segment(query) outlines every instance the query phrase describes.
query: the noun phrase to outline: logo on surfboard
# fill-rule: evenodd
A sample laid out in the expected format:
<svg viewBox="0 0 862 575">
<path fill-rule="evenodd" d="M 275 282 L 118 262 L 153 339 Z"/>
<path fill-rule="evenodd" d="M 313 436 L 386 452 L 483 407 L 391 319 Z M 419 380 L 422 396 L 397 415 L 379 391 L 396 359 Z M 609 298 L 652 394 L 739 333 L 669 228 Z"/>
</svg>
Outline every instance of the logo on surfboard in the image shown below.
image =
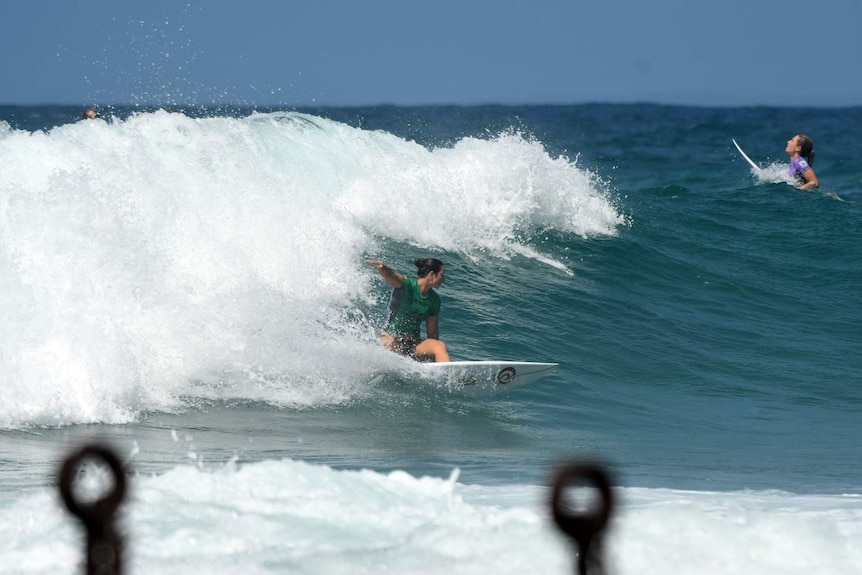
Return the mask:
<svg viewBox="0 0 862 575">
<path fill-rule="evenodd" d="M 515 378 L 516 374 L 515 368 L 510 366 L 503 369 L 498 372 L 496 379 L 497 383 L 504 385 L 509 383 Z"/>
<path fill-rule="evenodd" d="M 471 376 L 463 376 L 458 379 L 458 383 L 462 386 L 468 386 L 477 385 L 478 383 L 475 377 Z"/>
</svg>

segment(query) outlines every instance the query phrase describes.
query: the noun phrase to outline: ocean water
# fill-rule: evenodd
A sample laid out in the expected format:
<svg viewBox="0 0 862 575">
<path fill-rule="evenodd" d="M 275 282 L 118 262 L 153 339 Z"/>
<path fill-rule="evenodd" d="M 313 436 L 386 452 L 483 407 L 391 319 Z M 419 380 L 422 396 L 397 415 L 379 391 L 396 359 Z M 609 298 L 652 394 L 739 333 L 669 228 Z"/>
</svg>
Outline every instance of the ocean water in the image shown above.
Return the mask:
<svg viewBox="0 0 862 575">
<path fill-rule="evenodd" d="M 559 464 L 598 459 L 610 470 L 618 503 L 602 548 L 607 573 L 862 573 L 862 143 L 851 127 L 862 124 L 862 109 L 693 108 L 641 105 L 376 108 L 286 110 L 104 109 L 102 121 L 78 121 L 80 109 L 65 107 L 0 107 L 0 526 L 0 573 L 79 573 L 84 536 L 59 499 L 55 481 L 62 458 L 87 441 L 112 444 L 131 474 L 121 522 L 127 549 L 126 573 L 464 573 L 572 573 L 575 550 L 549 519 L 548 486 Z M 416 256 L 439 256 L 448 268 L 442 295 L 441 334 L 454 358 L 559 361 L 558 371 L 532 385 L 490 398 L 466 399 L 429 385 L 413 388 L 370 385 L 369 373 L 408 361 L 380 349 L 375 338 L 389 292 L 366 258 L 379 258 L 406 274 Z M 799 132 L 813 136 L 823 193 L 798 191 L 786 180 L 784 143 Z M 766 170 L 756 175 L 733 148 L 732 137 Z"/>
</svg>

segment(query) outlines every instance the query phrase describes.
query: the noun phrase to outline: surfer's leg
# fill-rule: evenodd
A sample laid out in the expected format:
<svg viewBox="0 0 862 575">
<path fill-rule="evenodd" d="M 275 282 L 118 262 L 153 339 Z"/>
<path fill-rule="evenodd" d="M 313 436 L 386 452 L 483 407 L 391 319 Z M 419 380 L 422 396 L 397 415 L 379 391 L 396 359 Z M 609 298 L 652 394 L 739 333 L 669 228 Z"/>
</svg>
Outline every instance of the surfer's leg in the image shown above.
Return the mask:
<svg viewBox="0 0 862 575">
<path fill-rule="evenodd" d="M 449 362 L 450 358 L 445 344 L 443 341 L 429 338 L 424 340 L 416 346 L 416 356 L 433 356 L 435 362 Z"/>
<path fill-rule="evenodd" d="M 418 338 L 408 336 L 406 337 L 385 334 L 381 336 L 381 341 L 386 349 L 395 353 L 416 359 L 417 354 L 416 351 L 419 342 Z"/>
</svg>

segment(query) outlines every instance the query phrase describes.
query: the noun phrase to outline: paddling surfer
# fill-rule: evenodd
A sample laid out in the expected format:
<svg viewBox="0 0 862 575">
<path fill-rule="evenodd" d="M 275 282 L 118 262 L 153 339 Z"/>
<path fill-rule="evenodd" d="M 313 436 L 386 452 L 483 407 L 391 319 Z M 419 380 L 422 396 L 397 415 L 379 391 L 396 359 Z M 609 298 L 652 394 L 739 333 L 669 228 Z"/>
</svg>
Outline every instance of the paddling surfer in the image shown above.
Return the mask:
<svg viewBox="0 0 862 575">
<path fill-rule="evenodd" d="M 439 329 L 438 320 L 440 308 L 440 299 L 435 290 L 443 283 L 445 276 L 445 265 L 436 258 L 417 259 L 413 261 L 417 269 L 417 278 L 409 278 L 396 272 L 390 267 L 378 260 L 372 259 L 367 260 L 393 289 L 387 311 L 386 321 L 381 331 L 381 342 L 386 349 L 415 359 L 432 358 L 437 362 L 449 362 L 450 358 L 444 342 L 439 339 Z M 425 320 L 427 339 L 421 339 L 420 327 Z"/>
<path fill-rule="evenodd" d="M 814 159 L 813 142 L 809 137 L 803 134 L 799 134 L 790 139 L 787 143 L 786 151 L 790 157 L 790 163 L 789 170 L 790 176 L 794 178 L 799 188 L 806 190 L 819 188 L 819 181 L 812 167 Z"/>
</svg>

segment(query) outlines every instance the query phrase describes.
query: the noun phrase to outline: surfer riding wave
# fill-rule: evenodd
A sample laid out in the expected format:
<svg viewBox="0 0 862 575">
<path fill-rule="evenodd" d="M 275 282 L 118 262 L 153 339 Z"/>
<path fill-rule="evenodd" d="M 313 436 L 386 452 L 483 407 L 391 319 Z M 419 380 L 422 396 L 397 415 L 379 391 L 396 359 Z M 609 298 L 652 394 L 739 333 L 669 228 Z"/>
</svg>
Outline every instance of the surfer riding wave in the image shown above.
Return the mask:
<svg viewBox="0 0 862 575">
<path fill-rule="evenodd" d="M 439 325 L 440 299 L 434 288 L 440 287 L 445 278 L 445 265 L 436 258 L 417 259 L 413 261 L 417 269 L 417 278 L 408 278 L 378 260 L 372 259 L 367 260 L 393 289 L 387 311 L 386 321 L 381 331 L 381 342 L 386 349 L 416 359 L 432 358 L 436 362 L 448 362 L 450 359 L 445 343 L 439 339 Z M 427 339 L 421 339 L 420 326 L 425 320 Z"/>
</svg>

